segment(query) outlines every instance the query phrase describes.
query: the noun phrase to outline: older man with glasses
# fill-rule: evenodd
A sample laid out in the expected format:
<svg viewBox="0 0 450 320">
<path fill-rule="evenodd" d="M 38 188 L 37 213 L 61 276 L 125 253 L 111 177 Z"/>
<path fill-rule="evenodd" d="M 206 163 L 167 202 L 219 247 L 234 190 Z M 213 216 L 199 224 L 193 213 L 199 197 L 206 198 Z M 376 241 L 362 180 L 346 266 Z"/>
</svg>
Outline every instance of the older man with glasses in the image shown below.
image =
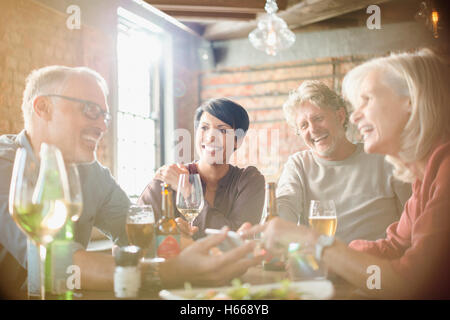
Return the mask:
<svg viewBox="0 0 450 320">
<path fill-rule="evenodd" d="M 26 237 L 17 227 L 8 212 L 8 203 L 9 183 L 16 149 L 22 147 L 35 156 L 37 162 L 41 143 L 56 145 L 61 151 L 67 163 L 78 163 L 84 201 L 83 212 L 80 219 L 77 223 L 76 244 L 73 248 L 74 252 L 74 262 L 81 266 L 88 261 L 91 269 L 106 272 L 104 263 L 95 264 L 105 258 L 82 250 L 89 242 L 91 230 L 94 225 L 107 234 L 119 245 L 127 245 L 127 239 L 125 229 L 125 214 L 130 203 L 127 196 L 114 180 L 109 170 L 96 161 L 96 149 L 111 120 L 106 99 L 108 92 L 105 80 L 96 72 L 87 68 L 72 68 L 61 66 L 51 66 L 33 71 L 28 77 L 23 96 L 22 109 L 25 129 L 16 135 L 5 135 L 0 137 L 0 174 L 2 183 L 0 187 L 0 273 L 0 278 L 5 279 L 7 271 L 10 280 L 15 280 L 17 286 L 20 281 L 14 277 L 14 272 L 19 279 L 17 263 L 27 269 L 27 252 Z M 96 277 L 95 281 L 87 282 L 95 286 L 102 285 L 101 277 Z"/>
<path fill-rule="evenodd" d="M 125 193 L 115 181 L 109 170 L 101 165 L 96 159 L 96 149 L 111 120 L 106 98 L 108 92 L 105 80 L 93 70 L 83 67 L 73 68 L 61 66 L 51 66 L 33 71 L 28 77 L 23 97 L 22 109 L 24 118 L 25 129 L 17 135 L 4 135 L 0 137 L 0 219 L 0 297 L 17 297 L 17 292 L 26 275 L 22 270 L 27 269 L 27 237 L 16 225 L 8 211 L 9 186 L 16 150 L 21 147 L 34 155 L 37 162 L 41 143 L 53 144 L 60 149 L 66 162 L 78 164 L 83 197 L 83 211 L 76 228 L 75 243 L 73 247 L 73 263 L 81 268 L 81 289 L 112 289 L 113 285 L 114 261 L 111 255 L 85 251 L 94 225 L 110 237 L 119 246 L 129 244 L 125 229 L 126 215 L 130 201 Z M 253 250 L 252 244 L 227 253 L 220 259 L 207 255 L 209 248 L 215 246 L 225 238 L 225 230 L 223 233 L 192 245 L 177 257 L 166 262 L 161 269 L 160 279 L 155 282 L 167 286 L 178 285 L 188 280 L 214 284 L 220 284 L 242 273 L 251 265 L 259 262 L 258 258 L 246 259 L 247 253 Z"/>
</svg>

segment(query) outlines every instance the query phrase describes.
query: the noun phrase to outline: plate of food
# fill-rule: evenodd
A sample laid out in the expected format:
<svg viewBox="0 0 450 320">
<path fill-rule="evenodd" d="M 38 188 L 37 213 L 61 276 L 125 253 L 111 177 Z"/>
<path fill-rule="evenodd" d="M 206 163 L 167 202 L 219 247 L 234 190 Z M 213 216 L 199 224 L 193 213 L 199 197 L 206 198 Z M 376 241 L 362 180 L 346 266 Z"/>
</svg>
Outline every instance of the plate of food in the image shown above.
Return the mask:
<svg viewBox="0 0 450 320">
<path fill-rule="evenodd" d="M 321 280 L 301 281 L 293 282 L 288 280 L 284 280 L 275 283 L 259 285 L 251 285 L 247 283 L 242 284 L 240 280 L 236 279 L 232 281 L 232 286 L 211 288 L 192 288 L 189 284 L 185 284 L 185 289 L 169 290 L 163 290 L 159 292 L 161 298 L 167 300 L 324 300 L 331 299 L 334 294 L 334 288 L 331 282 L 327 280 Z"/>
</svg>

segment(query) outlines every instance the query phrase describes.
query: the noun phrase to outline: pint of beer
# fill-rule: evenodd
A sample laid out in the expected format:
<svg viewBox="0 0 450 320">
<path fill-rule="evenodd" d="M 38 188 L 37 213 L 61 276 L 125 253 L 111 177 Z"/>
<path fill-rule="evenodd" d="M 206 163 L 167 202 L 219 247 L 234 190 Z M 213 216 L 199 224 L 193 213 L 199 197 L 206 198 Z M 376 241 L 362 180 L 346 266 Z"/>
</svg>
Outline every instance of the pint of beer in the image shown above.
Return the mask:
<svg viewBox="0 0 450 320">
<path fill-rule="evenodd" d="M 336 216 L 318 216 L 314 217 L 309 217 L 309 223 L 311 227 L 319 233 L 322 234 L 329 236 L 333 236 L 335 233 L 337 225 L 337 220 Z"/>
<path fill-rule="evenodd" d="M 311 227 L 319 233 L 329 236 L 334 236 L 337 226 L 337 221 L 336 210 L 335 205 L 333 200 L 320 201 L 316 200 L 311 200 L 309 216 L 309 223 Z"/>
<path fill-rule="evenodd" d="M 154 254 L 155 239 L 155 234 L 154 230 L 155 220 L 154 213 L 151 206 L 149 205 L 138 206 L 132 205 L 129 210 L 127 217 L 126 228 L 129 244 L 137 246 L 141 248 L 146 257 L 149 253 L 152 257 Z"/>
</svg>

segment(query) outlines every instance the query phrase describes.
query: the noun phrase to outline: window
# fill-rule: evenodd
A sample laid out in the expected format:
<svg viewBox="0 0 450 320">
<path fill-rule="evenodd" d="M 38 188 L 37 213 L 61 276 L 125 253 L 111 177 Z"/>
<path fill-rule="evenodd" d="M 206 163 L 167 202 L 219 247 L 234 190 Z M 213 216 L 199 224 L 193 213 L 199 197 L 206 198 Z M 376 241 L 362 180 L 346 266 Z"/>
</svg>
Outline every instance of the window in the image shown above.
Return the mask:
<svg viewBox="0 0 450 320">
<path fill-rule="evenodd" d="M 117 42 L 118 64 L 118 108 L 116 116 L 117 122 L 116 136 L 117 146 L 116 151 L 117 167 L 117 181 L 132 199 L 136 199 L 141 193 L 152 177 L 156 169 L 160 164 L 160 142 L 159 133 L 161 126 L 160 120 L 163 86 L 163 70 L 161 60 L 161 46 L 164 35 L 160 28 L 122 8 L 118 8 L 118 37 Z"/>
</svg>

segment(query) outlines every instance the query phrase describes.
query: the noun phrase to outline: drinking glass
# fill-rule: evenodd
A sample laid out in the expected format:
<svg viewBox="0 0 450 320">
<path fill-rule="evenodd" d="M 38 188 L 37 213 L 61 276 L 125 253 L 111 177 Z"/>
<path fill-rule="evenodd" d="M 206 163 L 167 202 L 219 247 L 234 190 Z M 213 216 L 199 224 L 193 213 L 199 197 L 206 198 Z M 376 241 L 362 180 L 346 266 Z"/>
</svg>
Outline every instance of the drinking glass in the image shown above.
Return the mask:
<svg viewBox="0 0 450 320">
<path fill-rule="evenodd" d="M 83 206 L 83 200 L 80 179 L 78 169 L 76 164 L 68 164 L 66 167 L 68 179 L 70 195 L 70 203 L 67 204 L 68 212 L 71 220 L 74 222 L 78 221 L 81 215 Z"/>
<path fill-rule="evenodd" d="M 202 186 L 200 176 L 199 174 L 181 174 L 179 177 L 177 193 L 176 200 L 176 207 L 189 223 L 192 228 L 193 222 L 198 215 L 201 211 L 204 205 L 204 199 Z"/>
<path fill-rule="evenodd" d="M 328 275 L 328 268 L 323 261 L 317 261 L 315 258 L 315 246 L 310 244 L 290 243 L 288 250 L 288 260 L 286 264 L 286 269 L 290 280 L 295 281 L 313 280 L 326 279 Z"/>
<path fill-rule="evenodd" d="M 137 246 L 141 248 L 144 256 L 148 256 L 152 257 L 154 254 L 155 240 L 154 242 L 155 234 L 154 226 L 155 224 L 155 218 L 152 206 L 150 205 L 131 205 L 127 213 L 126 228 L 129 244 Z"/>
<path fill-rule="evenodd" d="M 16 153 L 13 169 L 9 197 L 9 211 L 13 219 L 19 227 L 37 247 L 39 258 L 40 299 L 45 300 L 45 271 L 46 245 L 53 241 L 53 236 L 64 226 L 68 215 L 65 200 L 68 199 L 67 189 L 67 179 L 61 178 L 66 184 L 63 188 L 63 199 L 48 199 L 39 195 L 41 191 L 37 186 L 38 182 L 39 170 L 37 163 L 33 161 L 32 156 L 23 148 L 19 148 Z M 60 175 L 67 175 L 63 166 L 57 169 Z M 59 152 L 59 156 L 62 163 L 62 157 Z"/>
<path fill-rule="evenodd" d="M 336 211 L 335 204 L 333 200 L 311 200 L 310 204 L 309 217 L 309 223 L 312 228 L 319 233 L 329 236 L 334 236 L 336 231 L 337 223 Z"/>
</svg>

